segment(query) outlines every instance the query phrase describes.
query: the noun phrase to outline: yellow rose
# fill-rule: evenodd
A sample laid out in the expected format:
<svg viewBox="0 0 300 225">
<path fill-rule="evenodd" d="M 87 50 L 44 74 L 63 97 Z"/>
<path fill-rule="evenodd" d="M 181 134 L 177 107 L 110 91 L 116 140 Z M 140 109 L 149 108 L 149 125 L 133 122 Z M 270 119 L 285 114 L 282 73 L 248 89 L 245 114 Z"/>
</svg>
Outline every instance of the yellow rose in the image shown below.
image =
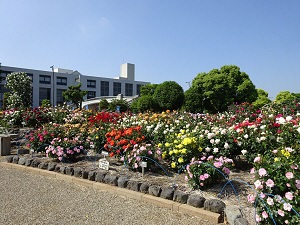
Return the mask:
<svg viewBox="0 0 300 225">
<path fill-rule="evenodd" d="M 169 147 L 171 145 L 168 143 L 169 142 L 165 143 L 165 147 Z"/>
<path fill-rule="evenodd" d="M 172 149 L 169 153 L 169 155 L 172 155 L 173 153 Z"/>
<path fill-rule="evenodd" d="M 186 154 L 187 153 L 187 149 L 185 148 L 184 147 L 181 151 L 182 154 Z"/>
<path fill-rule="evenodd" d="M 184 161 L 184 160 L 181 156 L 179 159 L 178 157 L 178 162 L 181 163 L 185 162 Z"/>
<path fill-rule="evenodd" d="M 160 143 L 159 142 L 158 147 L 161 147 L 163 145 Z"/>
<path fill-rule="evenodd" d="M 171 163 L 171 168 L 176 168 L 176 163 L 174 162 Z"/>
<path fill-rule="evenodd" d="M 175 149 L 174 151 L 173 149 L 174 154 L 178 154 L 179 152 L 179 151 Z"/>
<path fill-rule="evenodd" d="M 162 155 L 162 159 L 165 159 L 166 155 L 166 152 L 163 152 Z"/>
</svg>

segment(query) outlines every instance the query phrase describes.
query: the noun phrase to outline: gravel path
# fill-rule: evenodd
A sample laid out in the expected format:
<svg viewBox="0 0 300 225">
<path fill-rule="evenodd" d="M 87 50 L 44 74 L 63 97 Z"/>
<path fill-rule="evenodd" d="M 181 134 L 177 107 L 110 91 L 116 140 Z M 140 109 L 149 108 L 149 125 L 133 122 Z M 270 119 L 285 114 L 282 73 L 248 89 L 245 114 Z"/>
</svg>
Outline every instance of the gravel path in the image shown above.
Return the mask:
<svg viewBox="0 0 300 225">
<path fill-rule="evenodd" d="M 12 225 L 41 224 L 62 225 L 66 224 L 70 225 L 83 224 L 106 224 L 104 225 L 123 224 L 130 225 L 139 224 L 156 225 L 161 224 L 165 225 L 178 224 L 191 225 L 195 224 L 200 225 L 216 225 L 209 221 L 176 212 L 147 203 L 112 194 L 104 191 L 98 191 L 71 183 L 20 171 L 15 169 L 11 169 L 0 167 L 0 224 L 5 225 L 14 224 Z"/>
</svg>

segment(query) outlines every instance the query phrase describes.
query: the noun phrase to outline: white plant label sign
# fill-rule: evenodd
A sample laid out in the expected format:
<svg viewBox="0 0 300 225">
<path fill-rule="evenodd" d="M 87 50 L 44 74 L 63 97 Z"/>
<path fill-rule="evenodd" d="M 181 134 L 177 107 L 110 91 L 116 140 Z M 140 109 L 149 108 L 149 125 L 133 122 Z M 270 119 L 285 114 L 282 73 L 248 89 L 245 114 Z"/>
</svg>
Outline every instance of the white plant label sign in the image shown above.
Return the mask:
<svg viewBox="0 0 300 225">
<path fill-rule="evenodd" d="M 104 158 L 103 158 L 99 160 L 99 167 L 100 169 L 109 170 L 109 162 Z"/>
</svg>

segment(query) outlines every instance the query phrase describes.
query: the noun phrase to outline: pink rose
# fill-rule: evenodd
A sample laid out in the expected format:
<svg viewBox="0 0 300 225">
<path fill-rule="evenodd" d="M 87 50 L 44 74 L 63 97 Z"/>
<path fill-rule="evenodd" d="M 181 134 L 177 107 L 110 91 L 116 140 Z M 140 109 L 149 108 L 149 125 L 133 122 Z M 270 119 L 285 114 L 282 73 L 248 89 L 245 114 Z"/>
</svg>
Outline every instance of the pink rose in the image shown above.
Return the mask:
<svg viewBox="0 0 300 225">
<path fill-rule="evenodd" d="M 267 212 L 263 211 L 262 213 L 262 217 L 265 219 L 269 217 L 268 216 Z"/>
<path fill-rule="evenodd" d="M 230 173 L 230 168 L 229 170 L 226 166 L 225 168 L 224 166 L 223 171 L 226 175 L 229 175 Z"/>
<path fill-rule="evenodd" d="M 199 179 L 202 181 L 206 180 L 205 179 L 204 175 L 200 175 Z"/>
<path fill-rule="evenodd" d="M 290 211 L 291 211 L 292 207 L 289 203 L 284 203 L 283 208 L 285 209 L 283 210 Z"/>
<path fill-rule="evenodd" d="M 274 182 L 270 179 L 269 179 L 266 181 L 266 185 L 271 188 L 274 187 Z"/>
<path fill-rule="evenodd" d="M 292 172 L 288 172 L 284 175 L 289 179 L 295 178 L 294 177 L 294 176 Z"/>
<path fill-rule="evenodd" d="M 262 161 L 261 160 L 261 158 L 259 156 L 254 159 L 254 163 Z"/>
<path fill-rule="evenodd" d="M 283 218 L 285 213 L 284 212 L 284 211 L 279 209 L 278 211 L 278 215 L 282 216 Z"/>
<path fill-rule="evenodd" d="M 256 189 L 262 189 L 263 188 L 262 184 L 260 180 L 258 180 L 254 182 L 255 188 Z"/>
<path fill-rule="evenodd" d="M 268 205 L 274 205 L 274 202 L 272 198 L 268 197 L 267 200 Z"/>
<path fill-rule="evenodd" d="M 256 198 L 253 194 L 249 194 L 247 197 L 248 202 L 253 203 L 254 203 L 254 202 Z"/>
<path fill-rule="evenodd" d="M 256 218 L 255 216 L 256 220 L 256 222 L 260 222 L 261 221 L 261 217 L 260 216 L 256 214 Z"/>
<path fill-rule="evenodd" d="M 204 176 L 205 179 L 209 178 L 211 176 L 209 174 L 205 173 Z"/>
<path fill-rule="evenodd" d="M 258 171 L 258 173 L 260 176 L 261 177 L 266 175 L 267 173 L 267 172 L 264 168 L 260 168 Z"/>
<path fill-rule="evenodd" d="M 289 200 L 293 200 L 293 194 L 290 192 L 286 192 L 285 195 L 285 197 Z"/>
<path fill-rule="evenodd" d="M 214 162 L 214 166 L 217 168 L 220 168 L 223 164 L 223 163 L 219 161 L 220 162 Z"/>
</svg>

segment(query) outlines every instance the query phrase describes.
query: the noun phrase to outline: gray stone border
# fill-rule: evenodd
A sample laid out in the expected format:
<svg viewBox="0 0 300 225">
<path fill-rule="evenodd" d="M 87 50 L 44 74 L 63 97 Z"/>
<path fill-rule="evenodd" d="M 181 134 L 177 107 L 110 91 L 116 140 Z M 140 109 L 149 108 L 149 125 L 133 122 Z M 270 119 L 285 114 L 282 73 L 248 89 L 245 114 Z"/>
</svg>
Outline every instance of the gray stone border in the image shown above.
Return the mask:
<svg viewBox="0 0 300 225">
<path fill-rule="evenodd" d="M 227 224 L 234 225 L 240 224 L 247 225 L 251 224 L 244 218 L 243 219 L 240 209 L 236 206 L 226 205 L 224 202 L 218 199 L 206 199 L 202 196 L 194 194 L 188 194 L 173 187 L 165 186 L 160 186 L 154 185 L 148 182 L 142 182 L 132 179 L 128 176 L 124 176 L 110 175 L 107 171 L 100 169 L 88 171 L 84 170 L 80 167 L 68 166 L 62 166 L 54 162 L 47 163 L 42 161 L 37 158 L 33 158 L 20 157 L 17 155 L 11 155 L 6 157 L 7 163 L 16 164 L 25 167 L 31 167 L 42 170 L 52 171 L 59 174 L 76 177 L 83 180 L 87 180 L 93 182 L 101 183 L 136 192 L 137 193 L 145 194 L 150 196 L 157 197 L 167 200 L 170 200 L 181 205 L 187 205 L 196 208 L 202 208 L 206 211 L 220 215 L 215 217 L 213 222 L 222 223 L 226 222 Z M 55 176 L 56 178 L 60 177 Z"/>
</svg>

